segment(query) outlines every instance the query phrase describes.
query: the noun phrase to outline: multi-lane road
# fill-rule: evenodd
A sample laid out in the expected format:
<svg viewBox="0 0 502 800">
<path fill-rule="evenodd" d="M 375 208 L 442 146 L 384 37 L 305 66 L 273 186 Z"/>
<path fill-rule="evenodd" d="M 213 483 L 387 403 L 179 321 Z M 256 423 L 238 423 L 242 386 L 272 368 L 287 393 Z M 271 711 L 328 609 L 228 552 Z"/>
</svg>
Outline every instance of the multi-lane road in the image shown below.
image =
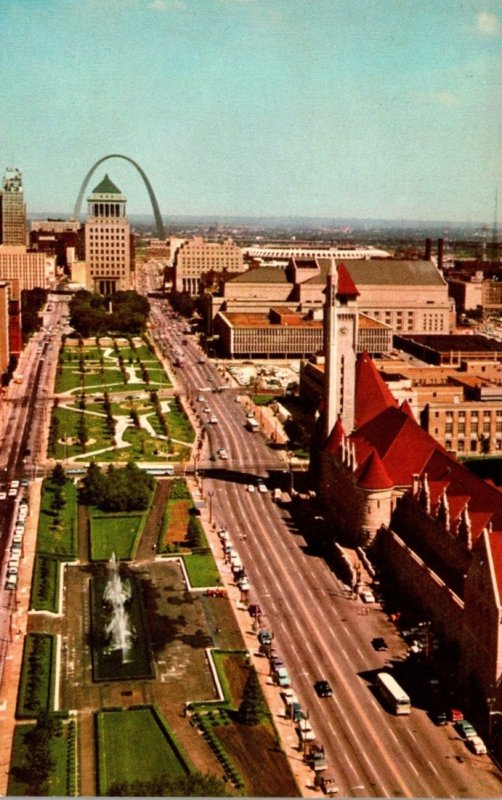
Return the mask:
<svg viewBox="0 0 502 800">
<path fill-rule="evenodd" d="M 303 709 L 307 709 L 313 729 L 325 748 L 330 769 L 335 773 L 341 795 L 431 797 L 500 796 L 502 789 L 501 774 L 489 758 L 471 755 L 450 725 L 436 728 L 423 709 L 413 708 L 409 717 L 396 717 L 385 710 L 366 675 L 385 666 L 387 658 L 403 656 L 403 643 L 377 604 L 368 609 L 348 595 L 345 587 L 321 558 L 312 555 L 288 514 L 274 503 L 270 493 L 247 492 L 250 474 L 264 475 L 270 463 L 287 470 L 287 463 L 267 446 L 264 436 L 245 430 L 245 412 L 236 401 L 234 390 L 211 391 L 227 382 L 211 363 L 200 364 L 201 351 L 191 336 L 184 333 L 184 323 L 167 315 L 161 301 L 153 301 L 154 332 L 167 354 L 183 349 L 185 366 L 175 372 L 181 388 L 193 402 L 206 429 L 206 456 L 215 456 L 219 447 L 227 449 L 228 461 L 216 461 L 213 467 L 230 469 L 226 479 L 205 470 L 204 491 L 210 496 L 214 520 L 227 528 L 249 576 L 252 600 L 259 603 L 264 613 L 263 623 L 273 631 L 275 648 L 284 660 Z M 313 683 L 320 678 L 328 679 L 334 690 L 333 697 L 320 699 L 313 690 Z M 370 640 L 383 634 L 391 646 L 389 652 L 375 652 Z M 212 425 L 206 420 L 213 414 L 219 423 Z"/>
</svg>

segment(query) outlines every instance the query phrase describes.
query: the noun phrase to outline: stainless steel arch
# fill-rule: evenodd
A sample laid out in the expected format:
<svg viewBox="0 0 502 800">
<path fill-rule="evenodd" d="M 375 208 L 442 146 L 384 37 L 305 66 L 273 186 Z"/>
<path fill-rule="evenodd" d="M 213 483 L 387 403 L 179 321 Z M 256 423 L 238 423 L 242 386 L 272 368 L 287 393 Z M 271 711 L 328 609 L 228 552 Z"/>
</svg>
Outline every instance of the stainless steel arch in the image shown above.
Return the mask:
<svg viewBox="0 0 502 800">
<path fill-rule="evenodd" d="M 152 187 L 145 173 L 139 165 L 133 159 L 121 154 L 109 154 L 96 161 L 85 177 L 80 189 L 74 208 L 73 216 L 78 221 L 83 199 L 88 183 L 92 175 L 99 165 L 105 161 L 112 158 L 121 158 L 132 164 L 137 170 L 141 176 L 148 192 L 155 220 L 157 235 L 158 239 L 165 239 L 165 234 L 164 227 L 159 207 Z"/>
</svg>

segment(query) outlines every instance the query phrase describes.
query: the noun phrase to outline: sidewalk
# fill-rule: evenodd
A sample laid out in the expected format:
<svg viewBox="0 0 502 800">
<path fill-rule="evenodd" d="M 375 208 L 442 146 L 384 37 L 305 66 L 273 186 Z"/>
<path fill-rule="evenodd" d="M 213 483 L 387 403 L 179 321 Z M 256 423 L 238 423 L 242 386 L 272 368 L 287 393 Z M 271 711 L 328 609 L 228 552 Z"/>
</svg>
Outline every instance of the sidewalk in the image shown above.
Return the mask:
<svg viewBox="0 0 502 800">
<path fill-rule="evenodd" d="M 0 689 L 0 796 L 7 796 L 9 772 L 13 737 L 16 723 L 15 717 L 18 687 L 23 655 L 24 638 L 28 628 L 28 617 L 32 575 L 35 553 L 42 480 L 38 479 L 30 484 L 29 495 L 29 511 L 25 527 L 23 546 L 23 554 L 20 564 L 18 583 L 15 600 L 15 610 L 12 615 L 7 653 L 2 683 Z"/>
<path fill-rule="evenodd" d="M 241 593 L 234 581 L 230 565 L 224 560 L 221 542 L 214 527 L 209 523 L 209 513 L 207 508 L 202 510 L 201 519 L 208 541 L 230 601 L 247 650 L 251 655 L 251 661 L 257 672 L 262 690 L 273 718 L 281 743 L 302 796 L 307 797 L 319 797 L 319 790 L 313 787 L 314 773 L 303 761 L 302 754 L 298 747 L 298 738 L 293 724 L 286 714 L 279 687 L 274 684 L 270 675 L 268 659 L 258 652 L 259 646 L 256 632 L 252 631 L 253 623 L 246 606 L 241 601 Z M 187 482 L 193 497 L 199 496 L 199 489 L 195 479 L 187 476 Z"/>
</svg>

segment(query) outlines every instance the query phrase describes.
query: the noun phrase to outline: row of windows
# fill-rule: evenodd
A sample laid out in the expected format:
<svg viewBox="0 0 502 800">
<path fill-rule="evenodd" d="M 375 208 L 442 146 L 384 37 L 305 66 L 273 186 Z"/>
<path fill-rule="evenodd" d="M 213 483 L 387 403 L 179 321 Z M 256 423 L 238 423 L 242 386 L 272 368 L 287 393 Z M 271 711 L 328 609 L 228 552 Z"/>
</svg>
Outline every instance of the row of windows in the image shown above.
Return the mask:
<svg viewBox="0 0 502 800">
<path fill-rule="evenodd" d="M 480 443 L 476 440 L 472 440 L 469 444 L 469 452 L 474 453 L 480 451 Z M 458 440 L 456 450 L 461 453 L 466 452 L 466 444 L 464 440 Z M 494 447 L 495 451 L 502 451 L 502 438 L 497 438 L 494 443 Z M 452 440 L 445 440 L 445 446 L 447 450 L 452 450 Z"/>
</svg>

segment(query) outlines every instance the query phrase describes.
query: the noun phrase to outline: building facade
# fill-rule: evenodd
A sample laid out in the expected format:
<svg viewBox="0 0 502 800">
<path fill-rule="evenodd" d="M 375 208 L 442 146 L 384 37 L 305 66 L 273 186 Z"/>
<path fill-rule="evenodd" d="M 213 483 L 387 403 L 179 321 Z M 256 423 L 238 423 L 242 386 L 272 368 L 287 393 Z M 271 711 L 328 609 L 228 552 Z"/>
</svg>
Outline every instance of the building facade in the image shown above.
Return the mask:
<svg viewBox="0 0 502 800">
<path fill-rule="evenodd" d="M 177 247 L 174 258 L 174 290 L 182 292 L 187 292 L 193 296 L 198 295 L 201 290 L 201 282 L 203 277 L 211 273 L 219 273 L 223 272 L 234 273 L 241 273 L 247 268 L 244 264 L 243 253 L 240 247 L 235 244 L 232 239 L 226 239 L 222 242 L 209 242 L 200 237 L 194 237 L 193 239 L 187 240 Z"/>
<path fill-rule="evenodd" d="M 0 280 L 19 280 L 19 291 L 37 288 L 49 288 L 54 284 L 56 277 L 56 262 L 55 257 L 44 253 L 28 252 L 26 246 L 14 246 L 0 245 Z"/>
<path fill-rule="evenodd" d="M 15 168 L 8 168 L 3 180 L 2 191 L 0 195 L 0 244 L 26 246 L 27 242 L 26 208 L 25 206 L 21 172 Z"/>
<path fill-rule="evenodd" d="M 132 288 L 133 251 L 130 226 L 126 216 L 126 198 L 106 174 L 104 178 L 94 189 L 87 199 L 88 213 L 85 225 L 85 254 L 88 272 L 88 285 L 92 291 L 105 295 L 111 295 L 118 291 L 128 290 Z"/>
</svg>

